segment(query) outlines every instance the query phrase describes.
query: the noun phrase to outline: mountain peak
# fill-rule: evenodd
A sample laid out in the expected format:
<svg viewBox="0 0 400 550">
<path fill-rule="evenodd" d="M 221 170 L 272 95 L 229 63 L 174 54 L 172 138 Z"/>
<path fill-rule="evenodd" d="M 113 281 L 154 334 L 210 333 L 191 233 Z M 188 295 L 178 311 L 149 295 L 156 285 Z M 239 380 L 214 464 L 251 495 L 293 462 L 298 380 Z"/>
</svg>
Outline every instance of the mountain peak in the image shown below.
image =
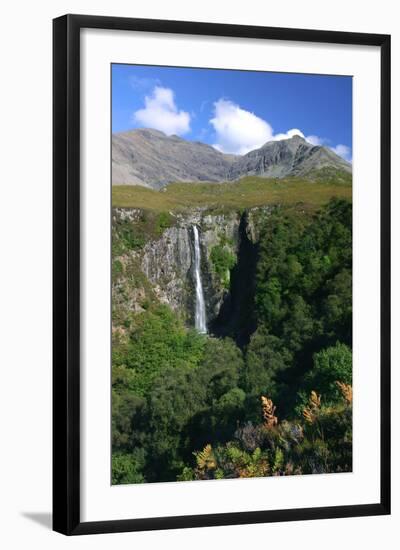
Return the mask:
<svg viewBox="0 0 400 550">
<path fill-rule="evenodd" d="M 145 137 L 163 137 L 163 138 L 167 137 L 165 133 L 159 130 L 154 129 L 150 128 L 140 128 L 132 130 L 132 133 L 136 133 Z"/>
<path fill-rule="evenodd" d="M 324 147 L 311 144 L 304 137 L 297 135 L 281 140 L 275 140 L 268 142 L 259 149 L 251 151 L 245 155 L 236 159 L 229 172 L 229 180 L 237 180 L 245 175 L 252 176 L 259 176 L 269 178 L 283 178 L 289 176 L 306 177 L 322 169 L 327 168 L 351 173 L 351 165 L 332 151 Z"/>
<path fill-rule="evenodd" d="M 291 137 L 287 139 L 290 140 L 293 142 L 306 142 L 306 139 L 302 136 L 298 135 L 300 134 L 296 134 Z"/>
<path fill-rule="evenodd" d="M 311 147 L 313 145 L 307 141 L 304 137 L 296 134 L 296 135 L 282 139 L 274 139 L 266 142 L 261 148 L 272 147 L 276 149 L 280 148 L 291 147 L 295 147 L 297 148 L 300 144 L 304 144 Z M 258 152 L 258 149 L 253 150 Z M 248 152 L 252 154 L 252 151 Z"/>
<path fill-rule="evenodd" d="M 260 148 L 243 155 L 227 155 L 204 143 L 187 140 L 175 135 L 169 136 L 158 130 L 143 128 L 115 134 L 112 138 L 112 179 L 114 184 L 142 185 L 157 189 L 171 182 L 214 182 L 235 181 L 245 176 L 260 176 L 266 178 L 284 178 L 289 176 L 306 177 L 311 176 L 322 169 L 331 169 L 341 172 L 351 173 L 352 169 L 351 165 L 328 148 L 311 144 L 303 137 L 297 134 L 287 139 L 269 141 Z"/>
</svg>

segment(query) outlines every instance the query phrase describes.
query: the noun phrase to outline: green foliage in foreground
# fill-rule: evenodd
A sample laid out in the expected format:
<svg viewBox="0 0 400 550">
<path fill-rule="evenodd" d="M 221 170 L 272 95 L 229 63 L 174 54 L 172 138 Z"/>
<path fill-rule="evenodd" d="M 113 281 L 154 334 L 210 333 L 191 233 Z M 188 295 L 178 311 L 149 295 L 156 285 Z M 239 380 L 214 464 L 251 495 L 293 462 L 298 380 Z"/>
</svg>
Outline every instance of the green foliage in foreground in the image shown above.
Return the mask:
<svg viewBox="0 0 400 550">
<path fill-rule="evenodd" d="M 289 421 L 285 420 L 281 422 L 277 419 L 275 426 L 270 426 L 265 423 L 256 425 L 249 422 L 236 431 L 233 440 L 223 445 L 212 446 L 208 444 L 200 451 L 194 452 L 195 466 L 185 467 L 178 477 L 180 481 L 233 478 L 244 478 L 266 476 L 277 476 L 352 471 L 352 413 L 351 402 L 342 397 L 333 406 L 317 405 L 311 399 L 309 407 L 304 408 L 305 414 L 297 419 Z"/>
<path fill-rule="evenodd" d="M 348 201 L 334 200 L 312 216 L 300 216 L 285 208 L 276 209 L 263 223 L 260 234 L 255 291 L 257 326 L 246 348 L 240 349 L 230 338 L 218 339 L 188 330 L 177 314 L 153 300 L 143 312 L 133 315 L 129 323 L 115 331 L 113 341 L 113 483 L 127 483 L 330 472 L 351 471 L 351 403 L 349 398 L 351 381 L 351 205 Z M 260 406 L 260 396 L 266 396 L 278 405 L 269 422 Z"/>
<path fill-rule="evenodd" d="M 115 453 L 112 457 L 112 484 L 122 484 L 127 482 L 125 480 L 130 479 L 129 483 L 142 483 L 144 480 L 143 476 L 140 471 L 144 464 L 144 454 L 142 449 L 133 451 L 130 455 L 126 454 Z"/>
<path fill-rule="evenodd" d="M 351 349 L 343 343 L 338 342 L 336 345 L 322 350 L 314 355 L 313 362 L 313 367 L 309 370 L 305 376 L 304 390 L 308 393 L 316 387 L 322 392 L 327 402 L 335 402 L 339 397 L 341 392 L 337 385 L 336 380 L 351 385 L 352 381 L 352 356 Z"/>
</svg>

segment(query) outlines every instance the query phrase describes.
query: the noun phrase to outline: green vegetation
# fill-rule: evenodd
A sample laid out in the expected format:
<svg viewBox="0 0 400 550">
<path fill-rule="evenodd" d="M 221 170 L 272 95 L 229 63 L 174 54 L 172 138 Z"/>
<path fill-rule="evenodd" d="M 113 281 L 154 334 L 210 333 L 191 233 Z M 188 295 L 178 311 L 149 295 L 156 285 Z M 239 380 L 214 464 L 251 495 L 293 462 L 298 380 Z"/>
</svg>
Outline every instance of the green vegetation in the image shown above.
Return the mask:
<svg viewBox="0 0 400 550">
<path fill-rule="evenodd" d="M 341 391 L 336 382 L 339 380 L 346 384 L 351 384 L 352 380 L 352 357 L 351 348 L 339 342 L 336 345 L 322 350 L 314 355 L 312 369 L 305 374 L 304 390 L 310 392 L 312 388 L 318 387 L 323 394 L 325 399 L 328 403 L 335 402 L 340 395 Z"/>
<path fill-rule="evenodd" d="M 164 230 L 171 226 L 173 223 L 173 219 L 170 213 L 166 212 L 161 212 L 156 216 L 155 221 L 155 232 L 157 236 L 161 236 Z"/>
<path fill-rule="evenodd" d="M 218 276 L 223 286 L 228 289 L 230 281 L 230 273 L 231 269 L 235 266 L 237 260 L 235 255 L 232 253 L 227 245 L 217 245 L 212 248 L 210 256 L 214 269 Z"/>
<path fill-rule="evenodd" d="M 237 182 L 224 183 L 220 184 L 212 183 L 173 183 L 158 191 L 139 186 L 112 186 L 112 201 L 114 207 L 131 207 L 149 209 L 159 212 L 182 211 L 192 208 L 201 207 L 220 210 L 229 209 L 243 209 L 270 204 L 289 205 L 299 203 L 304 203 L 305 207 L 313 209 L 326 203 L 333 197 L 351 199 L 352 192 L 351 181 L 351 176 L 339 186 L 330 175 L 328 182 L 303 180 L 299 178 L 273 179 L 266 179 L 258 177 L 246 177 Z"/>
<path fill-rule="evenodd" d="M 172 215 L 168 212 L 161 212 L 149 210 L 142 210 L 138 212 L 134 225 L 129 217 L 123 217 L 115 216 L 113 221 L 112 232 L 112 254 L 114 258 L 129 252 L 140 250 L 150 239 L 160 237 L 165 229 L 173 225 L 174 219 Z"/>
<path fill-rule="evenodd" d="M 185 467 L 177 480 L 184 481 L 202 479 L 247 478 L 265 476 L 273 476 L 352 471 L 352 397 L 351 386 L 339 384 L 340 396 L 333 406 L 324 405 L 321 396 L 313 391 L 298 418 L 281 422 L 275 414 L 276 408 L 270 399 L 262 397 L 262 403 L 264 422 L 254 425 L 250 422 L 236 430 L 233 440 L 223 445 L 218 444 L 214 447 L 209 443 L 200 451 L 194 452 L 195 464 L 191 467 Z"/>
<path fill-rule="evenodd" d="M 351 471 L 352 425 L 351 401 L 352 365 L 352 311 L 351 288 L 352 258 L 352 210 L 350 201 L 336 198 L 325 204 L 332 190 L 328 184 L 289 182 L 290 189 L 285 190 L 283 183 L 248 178 L 240 183 L 219 185 L 207 184 L 175 184 L 160 192 L 126 186 L 112 189 L 118 200 L 135 201 L 135 206 L 141 206 L 141 199 L 155 210 L 143 212 L 134 232 L 123 222 L 113 225 L 113 311 L 112 424 L 113 450 L 112 483 L 131 483 Z M 185 327 L 183 320 L 167 306 L 159 304 L 135 259 L 129 259 L 129 252 L 137 250 L 173 223 L 169 210 L 202 204 L 210 206 L 266 203 L 266 195 L 282 205 L 260 220 L 255 292 L 256 327 L 247 346 L 239 348 L 232 339 L 200 334 Z M 215 270 L 228 287 L 227 275 L 236 261 L 227 243 L 222 241 L 210 252 Z M 141 311 L 132 312 L 127 305 L 131 286 L 142 291 Z M 351 187 L 335 186 L 335 194 L 350 198 Z M 309 201 L 308 207 L 292 209 L 292 202 Z M 246 199 L 238 198 L 245 188 Z"/>
<path fill-rule="evenodd" d="M 352 173 L 337 169 L 331 166 L 327 166 L 319 169 L 314 169 L 308 176 L 309 179 L 327 184 L 327 183 L 337 185 L 351 185 L 352 181 Z"/>
<path fill-rule="evenodd" d="M 145 243 L 145 236 L 144 232 L 134 230 L 130 221 L 126 219 L 125 220 L 117 219 L 113 227 L 112 244 L 112 253 L 114 258 L 126 252 L 139 249 L 143 247 Z"/>
<path fill-rule="evenodd" d="M 155 378 L 169 369 L 190 369 L 198 365 L 204 345 L 204 338 L 196 332 L 185 329 L 182 323 L 166 305 L 156 305 L 141 313 L 134 316 L 129 328 L 129 339 L 121 341 L 116 338 L 113 343 L 113 383 L 115 387 L 123 387 L 127 385 L 138 396 L 146 396 Z"/>
</svg>

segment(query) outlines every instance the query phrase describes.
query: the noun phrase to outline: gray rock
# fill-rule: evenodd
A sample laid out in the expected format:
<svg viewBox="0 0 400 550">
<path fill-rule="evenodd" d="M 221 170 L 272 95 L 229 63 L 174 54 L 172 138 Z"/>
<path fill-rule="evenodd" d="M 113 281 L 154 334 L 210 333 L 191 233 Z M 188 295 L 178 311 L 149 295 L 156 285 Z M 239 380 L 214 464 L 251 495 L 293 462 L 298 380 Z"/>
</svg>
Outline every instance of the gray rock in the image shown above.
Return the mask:
<svg viewBox="0 0 400 550">
<path fill-rule="evenodd" d="M 198 225 L 201 253 L 201 267 L 207 314 L 207 320 L 210 321 L 217 316 L 227 290 L 222 286 L 220 281 L 214 272 L 210 256 L 212 248 L 217 245 L 223 240 L 229 242 L 233 253 L 237 255 L 238 241 L 238 230 L 241 216 L 236 212 L 214 215 L 206 214 L 201 210 L 195 210 L 178 216 L 176 225 L 165 230 L 161 237 L 157 240 L 147 243 L 144 248 L 141 263 L 141 268 L 153 287 L 155 293 L 160 302 L 167 304 L 174 310 L 185 314 L 188 324 L 193 324 L 194 307 L 195 303 L 194 294 L 193 255 L 193 224 Z"/>
<path fill-rule="evenodd" d="M 250 175 L 277 178 L 281 178 L 289 176 L 306 176 L 316 171 L 327 167 L 346 172 L 351 172 L 351 165 L 328 148 L 320 146 L 315 146 L 309 143 L 303 138 L 299 136 L 295 136 L 285 140 L 268 142 L 259 149 L 250 152 L 234 161 L 228 175 L 228 179 L 235 180 L 246 175 Z"/>
<path fill-rule="evenodd" d="M 246 176 L 257 176 L 279 178 L 290 176 L 311 176 L 319 170 L 328 168 L 351 174 L 352 169 L 351 165 L 328 148 L 321 146 L 314 146 L 298 135 L 286 140 L 268 142 L 260 148 L 241 156 L 223 154 L 210 146 L 199 142 L 191 142 L 175 136 L 168 137 L 160 131 L 149 129 L 139 129 L 123 133 L 113 134 L 112 139 L 112 184 L 143 185 L 157 190 L 171 182 L 213 182 L 234 181 Z"/>
<path fill-rule="evenodd" d="M 239 260 L 239 253 L 244 230 L 248 240 L 255 245 L 259 240 L 259 227 L 268 219 L 275 206 L 263 206 L 250 209 L 245 212 L 233 211 L 222 213 L 211 212 L 205 208 L 198 208 L 175 215 L 174 224 L 164 230 L 159 237 L 150 237 L 143 248 L 125 251 L 118 259 L 122 266 L 122 272 L 113 278 L 113 310 L 121 325 L 121 319 L 129 319 L 130 315 L 144 311 L 150 301 L 156 300 L 171 307 L 186 323 L 190 327 L 194 327 L 195 299 L 194 255 L 194 243 L 193 224 L 198 227 L 201 255 L 201 277 L 205 300 L 208 327 L 218 318 L 222 307 L 229 298 L 229 286 L 216 271 L 211 258 L 213 248 L 221 245 Z M 122 220 L 132 225 L 133 230 L 141 222 L 143 211 L 134 208 L 128 209 L 113 209 L 113 223 Z"/>
<path fill-rule="evenodd" d="M 233 155 L 225 155 L 208 145 L 198 142 L 187 141 L 176 136 L 167 136 L 159 131 L 147 129 L 141 129 L 112 135 L 112 184 L 119 184 L 140 185 L 157 189 L 171 182 L 196 182 L 203 181 L 216 182 L 226 180 L 229 169 L 234 159 Z"/>
<path fill-rule="evenodd" d="M 161 303 L 165 303 L 175 310 L 186 310 L 186 285 L 192 262 L 191 243 L 191 239 L 188 226 L 182 225 L 178 225 L 173 227 L 166 229 L 159 240 L 150 242 L 145 246 L 141 263 L 142 270 L 152 284 L 156 295 Z"/>
</svg>

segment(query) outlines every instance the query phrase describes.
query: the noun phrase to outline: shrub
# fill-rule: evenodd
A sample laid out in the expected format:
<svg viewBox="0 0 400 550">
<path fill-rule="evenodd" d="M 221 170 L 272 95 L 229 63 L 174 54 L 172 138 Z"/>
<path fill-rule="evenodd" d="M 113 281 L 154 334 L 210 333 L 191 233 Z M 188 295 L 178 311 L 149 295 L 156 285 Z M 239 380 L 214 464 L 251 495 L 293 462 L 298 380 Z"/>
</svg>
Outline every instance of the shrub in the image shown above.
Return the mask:
<svg viewBox="0 0 400 550">
<path fill-rule="evenodd" d="M 144 465 L 144 452 L 141 450 L 131 454 L 123 454 L 121 453 L 113 454 L 112 459 L 112 484 L 127 484 L 140 483 L 144 481 L 143 475 L 141 471 Z"/>
<path fill-rule="evenodd" d="M 236 257 L 230 250 L 226 245 L 216 245 L 211 249 L 210 258 L 212 262 L 214 270 L 219 277 L 221 283 L 225 288 L 229 288 L 230 280 L 230 271 L 235 265 L 237 261 Z"/>
</svg>

